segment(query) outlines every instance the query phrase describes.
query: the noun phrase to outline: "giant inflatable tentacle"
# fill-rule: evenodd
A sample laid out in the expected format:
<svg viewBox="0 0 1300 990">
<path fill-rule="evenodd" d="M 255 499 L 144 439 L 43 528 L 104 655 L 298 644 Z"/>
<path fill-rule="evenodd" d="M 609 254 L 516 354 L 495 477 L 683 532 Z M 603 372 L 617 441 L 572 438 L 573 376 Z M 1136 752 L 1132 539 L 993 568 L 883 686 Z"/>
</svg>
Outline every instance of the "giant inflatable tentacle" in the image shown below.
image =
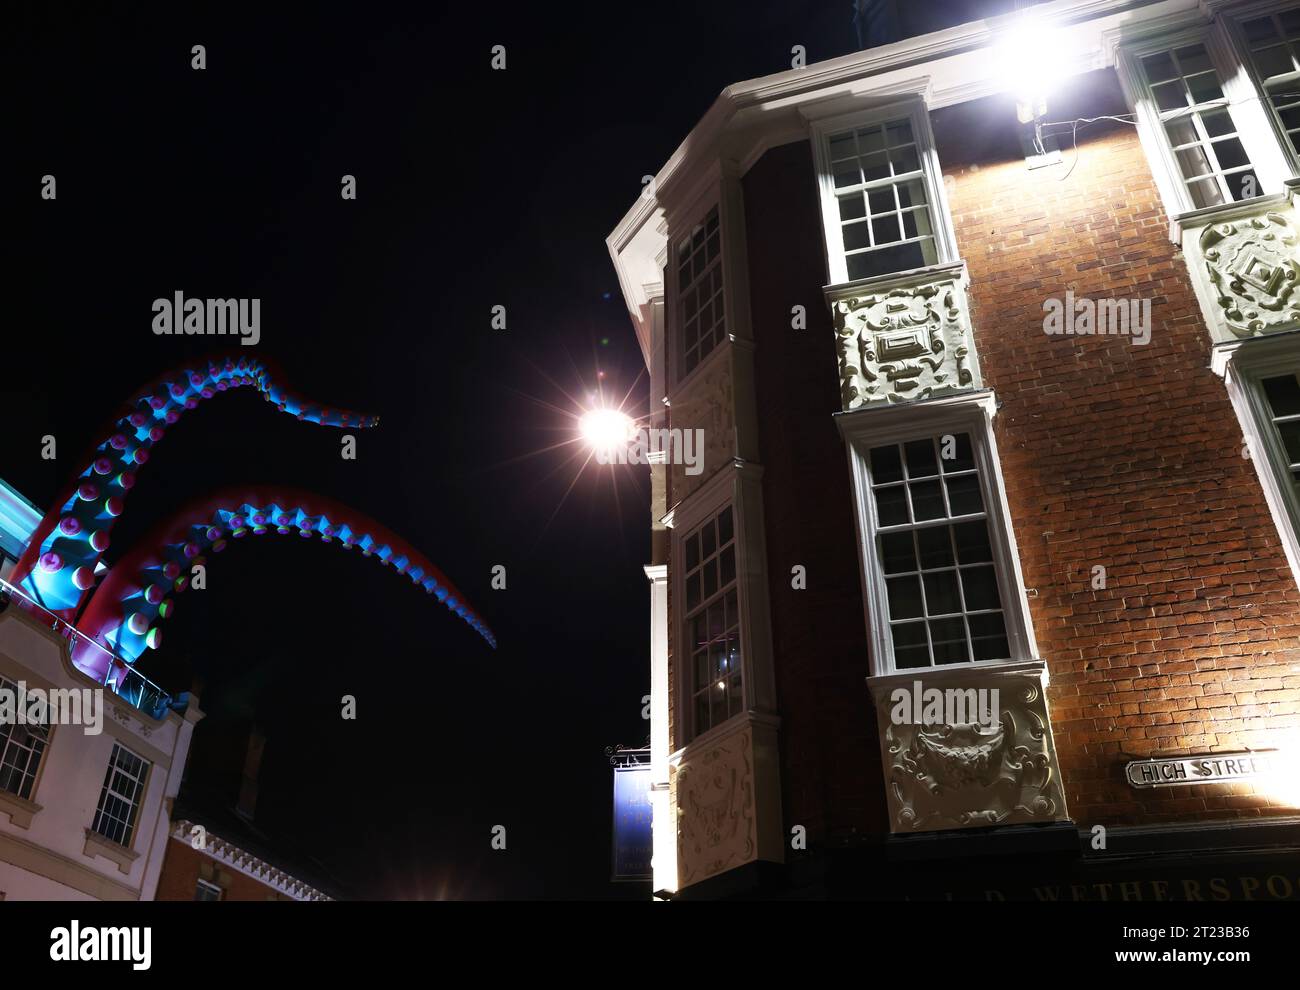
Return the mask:
<svg viewBox="0 0 1300 990">
<path fill-rule="evenodd" d="M 141 466 L 148 460 L 152 448 L 184 412 L 219 394 L 242 387 L 254 387 L 282 411 L 314 424 L 363 429 L 377 424 L 379 417 L 312 403 L 285 389 L 265 362 L 244 356 L 222 356 L 168 373 L 142 389 L 115 422 L 108 437 L 96 448 L 89 464 L 42 519 L 11 579 L 50 611 L 70 620 L 95 580 L 98 561 L 109 544 L 110 533 Z"/>
<path fill-rule="evenodd" d="M 268 533 L 291 534 L 338 544 L 344 549 L 359 548 L 362 556 L 373 556 L 433 594 L 495 648 L 496 637 L 459 592 L 427 558 L 389 530 L 363 514 L 324 497 L 280 487 L 271 489 L 229 490 L 183 508 L 116 564 L 95 591 L 77 626 L 88 637 L 131 664 L 147 649 L 161 645 L 161 622 L 172 612 L 174 596 L 188 588 L 193 566 L 224 550 L 230 541 Z M 80 641 L 73 651 L 74 664 L 103 683 L 109 678 L 110 655 Z M 114 680 L 120 680 L 126 670 L 118 670 Z"/>
</svg>

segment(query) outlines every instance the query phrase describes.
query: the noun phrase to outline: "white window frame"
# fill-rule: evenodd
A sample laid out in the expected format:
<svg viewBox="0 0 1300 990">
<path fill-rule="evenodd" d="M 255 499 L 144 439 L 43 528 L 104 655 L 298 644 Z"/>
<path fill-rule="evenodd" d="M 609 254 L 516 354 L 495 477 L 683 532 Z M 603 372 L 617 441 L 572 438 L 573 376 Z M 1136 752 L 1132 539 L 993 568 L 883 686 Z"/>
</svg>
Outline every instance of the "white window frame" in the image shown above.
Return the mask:
<svg viewBox="0 0 1300 990">
<path fill-rule="evenodd" d="M 1290 474 L 1288 457 L 1273 423 L 1272 413 L 1261 384 L 1262 379 L 1300 372 L 1300 331 L 1292 331 L 1244 342 L 1237 346 L 1223 364 L 1225 382 L 1277 530 L 1294 577 L 1300 585 L 1300 498 Z"/>
<path fill-rule="evenodd" d="M 1291 176 L 1295 176 L 1300 158 L 1272 101 L 1257 66 L 1243 27 L 1244 22 L 1290 10 L 1300 10 L 1300 5 L 1294 0 L 1272 0 L 1234 11 L 1224 17 L 1227 36 L 1254 88 L 1261 106 L 1273 128 L 1276 140 L 1291 166 Z M 1300 93 L 1300 72 L 1296 72 L 1289 85 L 1294 87 L 1294 92 Z"/>
<path fill-rule="evenodd" d="M 921 675 L 930 672 L 974 668 L 1039 659 L 1030 616 L 992 426 L 997 401 L 990 390 L 839 414 L 836 419 L 848 447 L 849 465 L 853 484 L 860 564 L 863 580 L 865 617 L 871 645 L 870 672 L 875 676 L 898 672 Z M 890 627 L 887 585 L 877 542 L 878 529 L 869 466 L 870 450 L 874 447 L 960 432 L 969 433 L 981 488 L 1010 657 L 921 667 L 899 668 L 895 663 Z"/>
<path fill-rule="evenodd" d="M 730 310 L 727 297 L 726 245 L 723 232 L 723 213 L 720 202 L 715 199 L 710 202 L 694 222 L 682 226 L 683 232 L 673 238 L 669 276 L 672 281 L 674 338 L 673 359 L 676 380 L 685 380 L 706 363 L 713 354 L 727 343 L 730 330 Z M 687 354 L 685 339 L 686 326 L 683 317 L 684 296 L 680 281 L 680 267 L 683 260 L 680 242 L 693 240 L 697 229 L 705 226 L 714 215 L 717 219 L 717 255 L 702 275 L 714 270 L 720 285 L 715 297 L 722 305 L 721 338 L 705 351 L 701 351 L 693 367 L 687 371 L 684 365 Z M 687 289 L 694 287 L 699 280 L 698 276 L 688 284 Z"/>
<path fill-rule="evenodd" d="M 7 788 L 0 788 L 0 794 L 22 801 L 34 802 L 41 783 L 42 774 L 48 759 L 54 728 L 47 720 L 43 727 L 44 732 L 40 754 L 36 759 L 36 767 L 34 772 L 30 774 L 32 781 L 29 793 L 25 795 Z M 10 734 L 0 742 L 0 767 L 3 767 L 3 759 L 9 752 L 11 748 L 24 749 L 30 754 L 35 748 L 13 741 L 12 730 L 23 727 L 15 725 L 10 727 Z M 0 673 L 0 686 L 17 694 L 19 684 Z M 29 775 L 25 772 L 24 777 Z"/>
<path fill-rule="evenodd" d="M 771 629 L 768 608 L 766 555 L 761 488 L 762 467 L 747 464 L 727 466 L 671 511 L 664 520 L 671 533 L 670 564 L 674 702 L 673 748 L 678 753 L 705 740 L 724 735 L 740 720 L 776 711 L 775 684 L 771 652 Z M 713 518 L 726 506 L 731 505 L 736 555 L 742 694 L 741 712 L 697 734 L 694 723 L 694 671 L 685 604 L 684 539 L 708 519 Z"/>
<path fill-rule="evenodd" d="M 688 693 L 683 696 L 683 707 L 689 714 L 688 727 L 693 738 L 727 722 L 745 710 L 744 690 L 746 645 L 740 614 L 741 578 L 739 563 L 741 538 L 736 525 L 736 507 L 729 498 L 682 533 L 679 543 L 683 548 L 692 537 L 723 514 L 729 512 L 731 517 L 731 534 L 730 545 L 733 562 L 733 576 L 725 586 L 720 579 L 712 594 L 706 597 L 701 589 L 699 600 L 693 612 L 685 593 L 681 599 L 683 663 L 689 668 L 682 682 Z M 702 693 L 712 697 L 713 682 L 701 689 L 696 683 L 695 658 L 695 645 L 690 636 L 692 621 L 708 611 L 711 606 L 705 603 L 721 604 L 732 591 L 736 599 L 735 634 L 738 646 L 739 671 L 729 670 L 720 682 L 726 688 L 727 708 L 732 700 L 731 684 L 738 676 L 740 691 L 738 712 L 724 716 L 704 729 L 696 725 L 696 701 Z M 707 558 L 701 553 L 696 570 L 702 583 L 705 561 L 716 558 L 720 565 L 723 546 L 719 543 Z M 683 555 L 678 564 L 684 588 L 689 584 L 691 574 Z"/>
<path fill-rule="evenodd" d="M 100 793 L 89 830 L 104 841 L 132 850 L 137 835 L 140 819 L 145 803 L 149 780 L 153 766 L 152 762 L 119 742 L 114 741 Z M 116 757 L 119 749 L 142 763 L 141 775 L 135 780 L 139 785 L 139 793 L 131 803 L 131 819 L 127 824 L 125 841 L 120 841 L 103 832 L 98 828 L 103 812 L 105 795 L 110 794 L 121 801 L 129 801 L 128 797 L 112 789 L 113 777 L 114 773 L 119 772 L 116 767 Z"/>
<path fill-rule="evenodd" d="M 922 180 L 925 189 L 936 253 L 936 266 L 960 260 L 956 240 L 926 103 L 919 95 L 859 111 L 815 120 L 810 126 L 823 223 L 823 237 L 831 285 L 846 284 L 849 280 L 839 210 L 831 165 L 829 143 L 831 138 L 847 130 L 907 119 L 910 123 L 917 150 Z M 857 281 L 898 276 L 900 271 L 871 276 Z"/>
<path fill-rule="evenodd" d="M 195 900 L 205 900 L 197 896 L 199 890 L 204 889 L 217 895 L 217 896 L 211 900 L 221 901 L 225 900 L 225 889 L 218 884 L 208 881 L 200 877 L 196 880 Z"/>
<path fill-rule="evenodd" d="M 1237 208 L 1253 200 L 1229 200 L 1224 204 L 1203 208 L 1197 207 L 1191 197 L 1141 62 L 1146 56 L 1194 44 L 1204 45 L 1221 84 L 1225 105 L 1260 186 L 1258 198 L 1281 192 L 1285 181 L 1294 174 L 1291 158 L 1278 138 L 1271 112 L 1262 104 L 1262 97 L 1239 43 L 1221 23 L 1199 22 L 1121 42 L 1116 53 L 1117 69 L 1136 120 L 1136 124 L 1168 215 L 1173 220 L 1184 214 Z"/>
</svg>

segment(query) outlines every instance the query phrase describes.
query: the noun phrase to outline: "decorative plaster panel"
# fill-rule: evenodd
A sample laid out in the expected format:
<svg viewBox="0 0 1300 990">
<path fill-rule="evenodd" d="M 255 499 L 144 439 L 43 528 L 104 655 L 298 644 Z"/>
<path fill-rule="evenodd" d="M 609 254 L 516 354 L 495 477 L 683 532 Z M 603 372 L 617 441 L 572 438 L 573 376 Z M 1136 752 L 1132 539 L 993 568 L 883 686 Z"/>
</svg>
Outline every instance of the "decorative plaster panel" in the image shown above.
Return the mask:
<svg viewBox="0 0 1300 990">
<path fill-rule="evenodd" d="M 692 447 L 692 451 L 701 458 L 702 470 L 695 474 L 687 473 L 687 466 L 675 450 L 669 465 L 672 481 L 672 498 L 676 502 L 690 495 L 722 466 L 731 462 L 735 455 L 735 421 L 733 376 L 728 344 L 724 343 L 719 349 L 724 352 L 710 355 L 703 367 L 673 398 L 669 419 L 672 430 L 703 430 L 698 448 Z"/>
<path fill-rule="evenodd" d="M 1256 207 L 1235 208 L 1220 221 L 1184 229 L 1184 250 L 1194 275 L 1201 305 L 1215 342 L 1229 342 L 1300 327 L 1300 254 L 1294 206 L 1289 198 L 1272 198 Z"/>
<path fill-rule="evenodd" d="M 877 714 L 892 833 L 911 833 L 934 830 L 1068 820 L 1042 680 L 1043 665 L 1037 663 L 995 667 L 910 671 L 869 679 Z M 911 690 L 918 681 L 924 690 L 998 690 L 997 722 L 940 722 L 933 724 L 895 724 L 892 719 L 894 690 L 901 687 Z"/>
<path fill-rule="evenodd" d="M 686 886 L 759 858 L 754 794 L 755 780 L 752 729 L 746 726 L 741 730 L 716 740 L 708 740 L 696 750 L 683 756 L 674 776 L 676 805 L 678 813 L 678 860 L 680 884 Z"/>
<path fill-rule="evenodd" d="M 838 287 L 829 292 L 837 341 L 842 407 L 848 411 L 875 403 L 918 400 L 982 387 L 970 328 L 964 266 L 925 269 L 872 284 Z"/>
</svg>

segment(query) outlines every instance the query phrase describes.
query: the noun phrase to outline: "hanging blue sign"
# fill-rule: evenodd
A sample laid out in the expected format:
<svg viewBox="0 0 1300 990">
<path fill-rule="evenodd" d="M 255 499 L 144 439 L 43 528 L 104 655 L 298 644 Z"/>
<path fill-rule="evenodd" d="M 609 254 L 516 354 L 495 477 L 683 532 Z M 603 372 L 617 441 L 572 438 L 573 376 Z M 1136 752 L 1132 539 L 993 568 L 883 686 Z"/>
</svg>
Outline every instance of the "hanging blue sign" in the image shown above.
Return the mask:
<svg viewBox="0 0 1300 990">
<path fill-rule="evenodd" d="M 653 847 L 651 792 L 651 769 L 647 764 L 614 768 L 614 810 L 613 879 L 617 881 L 652 880 L 651 860 Z"/>
</svg>

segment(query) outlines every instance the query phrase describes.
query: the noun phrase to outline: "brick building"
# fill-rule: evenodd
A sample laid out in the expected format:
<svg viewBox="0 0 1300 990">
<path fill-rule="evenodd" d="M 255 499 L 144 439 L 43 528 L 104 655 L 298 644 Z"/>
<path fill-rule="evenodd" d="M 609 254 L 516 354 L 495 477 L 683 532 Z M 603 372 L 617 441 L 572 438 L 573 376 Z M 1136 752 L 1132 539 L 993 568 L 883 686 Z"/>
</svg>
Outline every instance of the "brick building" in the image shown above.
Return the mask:
<svg viewBox="0 0 1300 990">
<path fill-rule="evenodd" d="M 1023 13 L 953 27 L 726 88 L 608 239 L 650 375 L 653 429 L 702 431 L 703 471 L 691 472 L 672 452 L 652 466 L 651 663 L 656 890 L 676 898 L 743 895 L 1165 900 L 1300 899 L 1300 507 L 1294 478 L 1300 477 L 1300 257 L 1293 201 L 1300 179 L 1300 3 L 1056 0 Z"/>
<path fill-rule="evenodd" d="M 170 830 L 157 891 L 156 900 L 211 901 L 326 901 L 343 899 L 342 890 L 323 865 L 302 849 L 291 834 L 274 833 L 256 817 L 262 761 L 268 739 L 257 725 L 243 718 L 217 720 L 192 748 L 185 778 L 171 809 Z"/>
</svg>

